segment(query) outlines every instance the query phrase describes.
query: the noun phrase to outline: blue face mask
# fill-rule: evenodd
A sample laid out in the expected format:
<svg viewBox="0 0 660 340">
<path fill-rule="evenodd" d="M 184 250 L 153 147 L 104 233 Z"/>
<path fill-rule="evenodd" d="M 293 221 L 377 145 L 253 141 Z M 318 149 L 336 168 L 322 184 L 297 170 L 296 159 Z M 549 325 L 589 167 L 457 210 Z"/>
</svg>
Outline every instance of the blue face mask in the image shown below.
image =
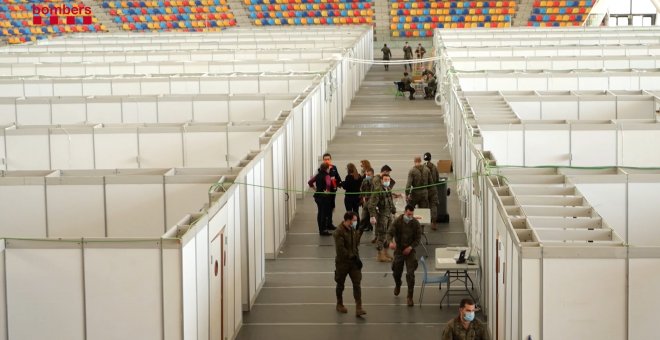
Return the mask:
<svg viewBox="0 0 660 340">
<path fill-rule="evenodd" d="M 382 183 L 385 188 L 389 188 L 390 183 L 389 181 L 385 181 Z"/>
<path fill-rule="evenodd" d="M 352 225 L 351 223 L 352 228 L 356 228 L 357 224 L 357 221 L 352 221 Z"/>
<path fill-rule="evenodd" d="M 474 320 L 475 314 L 474 312 L 468 312 L 466 313 L 465 313 L 463 318 L 464 318 L 465 321 L 472 322 Z"/>
<path fill-rule="evenodd" d="M 403 218 L 404 222 L 408 223 L 409 222 L 413 219 L 412 218 L 406 215 L 403 215 Z"/>
</svg>

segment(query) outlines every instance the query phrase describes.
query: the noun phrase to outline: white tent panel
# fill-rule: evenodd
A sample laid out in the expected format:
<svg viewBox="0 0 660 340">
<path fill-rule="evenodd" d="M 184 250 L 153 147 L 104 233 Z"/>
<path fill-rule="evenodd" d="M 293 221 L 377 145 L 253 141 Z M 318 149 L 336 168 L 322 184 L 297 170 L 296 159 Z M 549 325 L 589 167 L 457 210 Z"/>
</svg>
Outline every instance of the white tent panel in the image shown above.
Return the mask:
<svg viewBox="0 0 660 340">
<path fill-rule="evenodd" d="M 541 119 L 546 120 L 578 120 L 578 101 L 547 101 L 545 100 L 541 102 Z"/>
<path fill-rule="evenodd" d="M 227 157 L 228 149 L 226 132 L 195 132 L 193 133 L 184 133 L 184 137 L 185 161 L 186 167 L 228 167 Z"/>
<path fill-rule="evenodd" d="M 258 138 L 263 132 L 236 132 L 234 131 L 229 133 L 229 145 L 228 156 L 229 166 L 233 166 L 244 157 L 251 151 L 258 150 L 259 146 Z"/>
<path fill-rule="evenodd" d="M 141 92 L 131 93 L 133 95 L 137 94 L 148 95 L 154 95 L 167 94 L 171 92 L 170 78 L 153 78 L 151 79 L 127 79 L 117 80 L 113 82 L 119 83 L 123 83 L 127 85 L 131 88 L 138 87 Z"/>
<path fill-rule="evenodd" d="M 630 259 L 629 264 L 629 305 L 628 330 L 628 339 L 649 339 L 655 337 L 657 333 L 657 319 L 654 317 L 655 313 L 655 308 L 660 302 L 660 296 L 657 292 L 657 289 L 660 285 L 660 259 L 654 258 L 650 259 Z"/>
<path fill-rule="evenodd" d="M 508 103 L 511 108 L 518 117 L 523 120 L 541 120 L 541 103 L 538 101 L 512 101 Z"/>
<path fill-rule="evenodd" d="M 524 131 L 524 160 L 526 166 L 553 165 L 569 165 L 570 157 L 569 133 L 568 129 L 562 130 L 532 130 L 528 128 Z M 555 141 L 548 145 L 549 140 Z"/>
<path fill-rule="evenodd" d="M 193 120 L 193 108 L 192 103 L 189 98 L 183 98 L 179 99 L 175 97 L 167 100 L 159 99 L 157 102 L 157 108 L 158 116 L 157 121 L 160 123 L 173 123 L 188 122 Z"/>
<path fill-rule="evenodd" d="M 164 331 L 165 335 L 164 340 L 180 340 L 183 333 L 183 327 L 182 322 L 183 318 L 182 301 L 182 257 L 181 249 L 177 246 L 171 246 L 164 243 L 162 255 L 163 291 L 163 315 Z"/>
<path fill-rule="evenodd" d="M 539 288 L 541 285 L 541 264 L 540 260 L 534 259 L 522 259 L 522 273 L 521 296 L 523 303 L 520 313 L 522 324 L 522 336 L 525 337 L 531 336 L 532 340 L 540 338 L 541 330 L 540 324 L 542 308 L 541 307 L 541 292 Z M 511 264 L 514 266 L 517 264 Z"/>
<path fill-rule="evenodd" d="M 183 339 L 198 339 L 197 324 L 197 282 L 196 284 L 197 278 L 196 272 L 197 268 L 196 259 L 196 239 L 192 238 L 187 243 L 183 245 L 182 254 L 182 266 L 183 310 Z"/>
<path fill-rule="evenodd" d="M 14 99 L 8 98 L 10 99 L 4 99 L 0 100 L 0 125 L 11 125 L 16 122 L 16 116 Z M 2 89 L 0 86 L 0 92 Z"/>
<path fill-rule="evenodd" d="M 107 124 L 120 123 L 122 122 L 122 105 L 121 101 L 112 99 L 107 101 L 96 101 L 88 102 L 87 107 L 87 120 L 91 123 L 103 123 Z"/>
<path fill-rule="evenodd" d="M 481 131 L 483 138 L 483 151 L 491 151 L 496 157 L 498 164 L 505 165 L 523 165 L 524 159 L 524 153 L 523 132 L 519 126 L 511 126 L 513 127 L 505 131 L 495 131 L 483 130 Z"/>
<path fill-rule="evenodd" d="M 81 94 L 87 96 L 100 95 L 105 95 L 112 94 L 112 83 L 108 81 L 104 80 L 90 80 L 82 83 L 82 87 L 83 93 Z"/>
<path fill-rule="evenodd" d="M 605 119 L 616 119 L 617 116 L 616 101 L 610 100 L 606 101 L 592 100 L 585 100 L 581 99 L 579 102 L 579 107 L 580 119 L 584 120 Z"/>
<path fill-rule="evenodd" d="M 47 187 L 48 219 L 49 237 L 58 238 L 101 237 L 106 237 L 105 231 L 104 192 L 102 180 L 99 178 L 96 184 L 64 185 L 58 185 L 55 183 L 63 178 L 54 178 L 52 179 L 47 179 L 48 183 Z"/>
<path fill-rule="evenodd" d="M 187 213 L 195 212 L 209 202 L 208 192 L 211 186 L 209 183 L 167 183 L 165 187 L 165 194 L 167 198 L 166 202 L 166 225 L 169 227 L 173 226 Z"/>
<path fill-rule="evenodd" d="M 165 230 L 164 212 L 164 192 L 162 184 L 116 184 L 108 183 L 106 188 L 107 221 L 108 237 L 158 237 L 163 234 Z M 162 176 L 157 178 L 162 181 Z"/>
<path fill-rule="evenodd" d="M 162 339 L 162 300 L 160 282 L 160 250 L 154 240 L 152 248 L 138 249 L 100 249 L 93 245 L 85 248 L 85 278 L 87 338 L 103 340 L 120 339 L 133 339 L 158 340 Z M 122 327 L 108 327 L 108 319 L 112 321 Z"/>
<path fill-rule="evenodd" d="M 9 332 L 8 339 L 62 339 L 81 340 L 85 339 L 84 322 L 83 276 L 82 271 L 83 263 L 80 249 L 6 249 L 6 280 Z"/>
<path fill-rule="evenodd" d="M 617 138 L 616 131 L 609 126 L 610 130 L 581 130 L 574 126 L 570 134 L 571 166 L 613 166 L 617 165 L 616 142 Z"/>
<path fill-rule="evenodd" d="M 86 107 L 84 99 L 61 99 L 57 100 L 53 100 L 51 108 L 52 124 L 70 124 L 83 123 L 87 121 L 86 114 Z"/>
<path fill-rule="evenodd" d="M 122 101 L 123 123 L 158 123 L 158 102 L 147 99 L 143 101 L 137 98 L 127 98 Z"/>
<path fill-rule="evenodd" d="M 13 202 L 13 204 L 0 204 L 0 234 L 3 237 L 14 237 L 37 238 L 46 236 L 46 210 L 45 191 L 43 182 L 43 178 L 38 178 L 39 184 L 37 180 L 27 179 L 31 182 L 16 183 L 15 185 L 10 185 L 3 183 L 0 187 L 0 202 Z M 33 185 L 24 185 L 32 182 Z"/>
<path fill-rule="evenodd" d="M 170 78 L 170 93 L 183 94 L 196 94 L 200 93 L 200 85 L 199 78 L 194 78 Z"/>
<path fill-rule="evenodd" d="M 0 294 L 0 329 L 7 330 L 7 322 L 6 324 L 7 313 L 6 306 L 7 308 L 6 298 L 6 294 Z M 0 239 L 0 274 L 4 278 L 6 273 L 5 268 L 5 241 Z M 0 292 L 5 292 L 5 279 L 0 280 Z M 7 336 L 6 332 L 0 332 L 0 340 L 7 340 Z"/>
<path fill-rule="evenodd" d="M 229 93 L 230 82 L 228 80 L 220 78 L 206 78 L 202 77 L 199 81 L 200 81 L 200 94 L 225 94 Z"/>
<path fill-rule="evenodd" d="M 610 227 L 627 242 L 628 229 L 626 195 L 627 184 L 624 177 L 615 178 L 604 183 L 600 176 L 592 181 L 582 179 L 578 176 L 577 178 L 572 178 L 571 182 L 575 184 L 577 188 L 588 202 Z"/>
<path fill-rule="evenodd" d="M 152 133 L 145 131 L 147 129 L 141 129 L 139 135 L 139 144 L 140 158 L 139 163 L 141 168 L 158 168 L 183 167 L 183 142 L 178 127 L 175 132 L 167 133 L 162 132 Z M 185 215 L 181 214 L 178 218 Z"/>
<path fill-rule="evenodd" d="M 137 168 L 138 148 L 137 134 L 119 133 L 111 133 L 113 132 L 101 133 L 96 132 L 94 136 L 95 158 L 96 169 L 136 168 Z"/>
<path fill-rule="evenodd" d="M 624 339 L 626 335 L 625 323 L 619 321 L 625 320 L 626 306 L 626 265 L 624 259 L 565 259 L 545 258 L 543 262 L 543 339 L 557 339 L 576 340 L 590 338 L 611 338 Z"/>
<path fill-rule="evenodd" d="M 196 271 L 197 309 L 197 339 L 209 339 L 209 273 L 210 269 L 209 260 L 209 244 L 208 225 L 203 226 L 197 226 L 198 230 L 195 236 L 197 245 L 204 245 L 196 247 L 196 259 L 195 263 L 197 267 Z"/>
<path fill-rule="evenodd" d="M 27 102 L 23 99 L 17 99 L 16 104 L 16 112 L 18 119 L 17 124 L 22 125 L 46 125 L 51 124 L 51 120 L 50 116 L 51 110 L 47 97 L 43 99 L 31 99 Z"/>
<path fill-rule="evenodd" d="M 196 99 L 193 103 L 194 121 L 199 122 L 229 122 L 229 101 L 210 100 L 206 100 Z"/>
<path fill-rule="evenodd" d="M 656 148 L 649 149 L 648 146 L 653 145 L 660 145 L 660 130 L 637 130 L 633 132 L 626 132 L 625 127 L 620 131 L 618 144 L 621 151 L 619 159 L 621 165 L 633 167 L 637 166 L 642 167 L 656 167 L 660 166 L 660 150 Z"/>
</svg>

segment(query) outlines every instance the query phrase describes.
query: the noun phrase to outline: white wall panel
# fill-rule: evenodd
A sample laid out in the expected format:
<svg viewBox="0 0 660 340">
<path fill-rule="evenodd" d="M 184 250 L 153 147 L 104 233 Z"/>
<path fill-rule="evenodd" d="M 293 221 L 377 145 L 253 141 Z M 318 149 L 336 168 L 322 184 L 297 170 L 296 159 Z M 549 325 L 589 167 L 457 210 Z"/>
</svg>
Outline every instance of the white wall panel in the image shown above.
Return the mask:
<svg viewBox="0 0 660 340">
<path fill-rule="evenodd" d="M 164 232 L 164 192 L 162 184 L 107 184 L 106 189 L 107 221 L 108 237 L 160 237 Z"/>
<path fill-rule="evenodd" d="M 5 257 L 4 240 L 0 240 L 0 330 L 7 330 L 7 325 L 6 321 L 7 313 L 6 307 L 5 284 L 6 271 L 5 270 Z M 8 340 L 6 331 L 0 331 L 0 340 Z"/>
<path fill-rule="evenodd" d="M 15 104 L 13 98 L 9 98 L 0 101 L 0 125 L 11 125 L 16 122 L 16 114 L 15 110 L 16 110 Z M 0 92 L 2 88 L 0 85 Z"/>
<path fill-rule="evenodd" d="M 516 127 L 514 130 L 502 131 L 495 131 L 483 130 L 481 131 L 483 138 L 483 151 L 491 151 L 499 164 L 504 165 L 523 165 L 523 145 L 523 131 Z"/>
<path fill-rule="evenodd" d="M 164 328 L 165 340 L 182 340 L 183 328 L 182 319 L 183 321 L 182 280 L 182 252 L 178 245 L 171 248 L 164 244 L 162 269 L 163 275 L 163 306 Z"/>
<path fill-rule="evenodd" d="M 622 152 L 619 156 L 620 166 L 639 167 L 660 167 L 660 150 L 653 148 L 649 150 L 648 145 L 660 145 L 660 130 L 626 130 L 623 128 L 619 133 L 619 148 Z"/>
<path fill-rule="evenodd" d="M 628 340 L 639 339 L 651 339 L 657 336 L 657 318 L 655 318 L 655 306 L 660 305 L 660 294 L 658 294 L 658 287 L 660 287 L 660 259 L 655 258 L 653 259 L 630 259 L 629 270 L 629 298 L 628 335 Z"/>
<path fill-rule="evenodd" d="M 625 260 L 619 259 L 543 259 L 543 339 L 580 340 L 590 338 L 609 338 L 624 339 L 626 335 L 625 321 L 626 303 L 626 271 Z"/>
<path fill-rule="evenodd" d="M 104 123 L 108 124 L 113 123 L 122 123 L 122 106 L 121 102 L 117 101 L 99 102 L 91 102 L 87 104 L 87 120 L 91 123 Z"/>
<path fill-rule="evenodd" d="M 138 144 L 137 135 L 132 133 L 111 133 L 107 132 L 101 133 L 96 132 L 94 138 L 96 169 L 137 168 L 138 152 Z"/>
<path fill-rule="evenodd" d="M 184 216 L 188 213 L 196 212 L 201 209 L 204 205 L 208 203 L 208 192 L 212 184 L 208 183 L 167 183 L 165 187 L 166 207 L 166 212 L 167 216 L 166 221 L 167 228 L 174 226 Z"/>
<path fill-rule="evenodd" d="M 0 204 L 0 234 L 3 237 L 28 238 L 39 238 L 46 237 L 46 212 L 45 189 L 43 184 L 39 185 L 0 185 L 0 202 L 12 202 L 12 204 Z"/>
<path fill-rule="evenodd" d="M 226 158 L 227 154 L 227 146 L 226 133 L 212 132 L 195 132 L 193 133 L 184 133 L 185 163 L 187 167 L 227 167 L 227 162 Z"/>
<path fill-rule="evenodd" d="M 69 132 L 63 128 L 52 131 L 50 138 L 50 147 L 51 169 L 94 169 L 94 147 L 92 134 L 74 133 Z"/>
<path fill-rule="evenodd" d="M 174 98 L 166 100 L 160 100 L 157 102 L 158 116 L 158 123 L 175 123 L 188 122 L 193 120 L 193 107 L 189 97 L 178 100 L 177 101 L 175 96 Z"/>
<path fill-rule="evenodd" d="M 569 130 L 533 130 L 527 129 L 525 132 L 525 151 L 525 166 L 551 165 L 569 165 Z M 549 144 L 550 139 L 553 143 Z"/>
<path fill-rule="evenodd" d="M 522 319 L 522 331 L 521 338 L 527 339 L 530 335 L 532 339 L 539 339 L 541 333 L 540 329 L 541 311 L 541 271 L 540 260 L 536 259 L 523 259 L 521 268 L 522 276 L 521 294 L 522 298 L 522 309 L 520 312 Z M 508 317 L 516 317 L 516 314 L 514 314 Z"/>
<path fill-rule="evenodd" d="M 172 132 L 149 133 L 148 131 L 140 130 L 139 136 L 140 168 L 160 168 L 183 167 L 183 143 L 180 131 Z"/>
<path fill-rule="evenodd" d="M 648 181 L 638 181 L 631 174 L 628 192 L 628 218 L 629 228 L 628 232 L 629 238 L 628 243 L 635 246 L 660 246 L 660 228 L 658 228 L 658 221 L 660 221 L 660 210 L 653 204 L 649 204 L 649 202 L 660 202 L 660 183 L 655 183 Z"/>
<path fill-rule="evenodd" d="M 626 183 L 614 183 L 607 181 L 600 183 L 595 183 L 591 181 L 582 182 L 579 177 L 571 180 L 589 203 L 610 227 L 626 242 L 627 231 L 627 220 L 626 222 L 627 212 Z"/>
<path fill-rule="evenodd" d="M 183 245 L 182 256 L 182 266 L 183 307 L 183 314 L 184 318 L 183 325 L 183 339 L 187 340 L 194 339 L 192 340 L 198 339 L 197 326 L 197 300 L 196 283 L 197 277 L 196 273 L 197 269 L 196 258 L 196 241 L 194 237 L 187 243 Z"/>
<path fill-rule="evenodd" d="M 16 132 L 6 131 L 6 148 L 7 170 L 37 170 L 50 169 L 49 142 L 47 131 L 43 130 L 43 134 L 16 134 Z"/>
<path fill-rule="evenodd" d="M 52 123 L 50 124 L 71 124 L 84 123 L 86 120 L 86 107 L 83 100 L 71 100 L 66 98 L 58 100 L 54 99 L 51 107 Z"/>
<path fill-rule="evenodd" d="M 48 210 L 48 217 L 49 237 L 75 238 L 86 237 L 105 237 L 104 191 L 102 183 L 94 185 L 56 185 L 50 184 L 47 186 Z"/>
<path fill-rule="evenodd" d="M 540 116 L 540 103 L 536 101 L 529 101 L 525 102 L 521 101 L 513 101 L 508 103 L 514 112 L 520 119 L 525 120 L 537 120 L 541 119 Z"/>
<path fill-rule="evenodd" d="M 617 138 L 615 130 L 579 130 L 575 128 L 571 130 L 570 144 L 571 154 L 572 157 L 571 162 L 571 166 L 613 166 L 617 165 L 616 151 L 617 147 Z"/>
<path fill-rule="evenodd" d="M 264 111 L 265 109 L 265 104 L 263 100 L 258 100 L 250 99 L 242 100 L 232 99 L 229 103 L 229 116 L 231 121 L 239 122 L 242 121 L 259 121 L 264 120 L 266 116 Z"/>
<path fill-rule="evenodd" d="M 578 120 L 578 101 L 543 101 L 541 104 L 541 119 L 546 120 Z"/>
<path fill-rule="evenodd" d="M 140 249 L 120 248 L 103 249 L 92 247 L 85 247 L 85 280 L 87 324 L 87 338 L 102 340 L 127 339 L 162 339 L 160 264 L 160 250 L 155 241 L 153 248 Z M 108 320 L 112 322 L 122 327 L 109 327 Z"/>
<path fill-rule="evenodd" d="M 259 142 L 258 138 L 263 132 L 230 132 L 229 137 L 229 150 L 228 154 L 229 166 L 233 166 L 237 164 L 237 162 L 244 158 L 250 151 L 259 150 Z"/>
<path fill-rule="evenodd" d="M 611 100 L 606 101 L 590 100 L 582 100 L 582 98 L 579 102 L 579 112 L 581 120 L 593 120 L 612 119 L 616 119 L 616 102 Z"/>
<path fill-rule="evenodd" d="M 195 236 L 196 240 L 196 260 L 197 270 L 196 274 L 197 304 L 197 339 L 209 339 L 209 274 L 209 248 L 208 227 L 207 225 L 203 226 L 197 225 L 198 231 Z"/>
<path fill-rule="evenodd" d="M 85 339 L 84 328 L 84 314 L 82 258 L 80 249 L 35 249 L 6 249 L 7 294 L 9 333 L 9 339 Z"/>
<path fill-rule="evenodd" d="M 50 118 L 51 110 L 47 99 L 35 100 L 33 99 L 28 101 L 24 100 L 16 100 L 16 107 L 17 121 L 18 125 L 46 125 L 51 124 L 51 116 Z"/>
<path fill-rule="evenodd" d="M 229 106 L 227 101 L 198 100 L 193 101 L 194 122 L 229 122 L 229 114 L 228 110 Z"/>
</svg>

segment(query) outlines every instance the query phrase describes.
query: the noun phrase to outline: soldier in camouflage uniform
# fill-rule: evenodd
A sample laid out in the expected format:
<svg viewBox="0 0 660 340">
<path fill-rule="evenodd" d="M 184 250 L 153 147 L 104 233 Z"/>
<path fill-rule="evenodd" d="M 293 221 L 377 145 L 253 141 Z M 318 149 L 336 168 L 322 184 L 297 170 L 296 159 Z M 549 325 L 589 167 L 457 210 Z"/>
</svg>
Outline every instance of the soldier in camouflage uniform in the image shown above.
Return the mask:
<svg viewBox="0 0 660 340">
<path fill-rule="evenodd" d="M 387 252 L 387 248 L 384 248 L 385 234 L 391 223 L 396 210 L 390 189 L 390 176 L 385 174 L 382 177 L 382 183 L 380 187 L 374 187 L 374 192 L 371 196 L 368 203 L 370 218 L 370 223 L 375 226 L 376 245 L 378 252 L 377 261 L 382 262 L 391 262 L 392 259 Z"/>
<path fill-rule="evenodd" d="M 449 321 L 446 326 L 442 334 L 441 340 L 491 340 L 488 331 L 485 325 L 478 320 L 474 318 L 475 308 L 475 302 L 471 299 L 467 298 L 460 301 L 459 316 Z"/>
<path fill-rule="evenodd" d="M 430 181 L 430 173 L 427 167 L 421 164 L 421 158 L 417 156 L 414 160 L 414 167 L 410 169 L 406 186 L 406 191 L 408 203 L 414 207 L 425 208 L 429 208 L 428 192 Z"/>
<path fill-rule="evenodd" d="M 369 198 L 374 187 L 373 186 L 372 178 L 373 178 L 373 168 L 369 168 L 365 170 L 365 175 L 360 188 L 361 195 L 360 196 L 362 208 L 362 217 L 360 221 L 360 232 L 374 230 L 370 223 L 370 216 L 368 208 L 368 204 Z M 375 239 L 371 242 L 375 244 Z"/>
<path fill-rule="evenodd" d="M 439 181 L 439 173 L 437 168 L 431 161 L 431 155 L 428 151 L 424 155 L 425 166 L 429 169 L 430 178 L 430 182 L 431 186 L 428 187 L 428 199 L 431 217 L 431 224 L 432 222 L 431 230 L 437 230 L 437 217 L 439 205 L 438 190 L 438 186 L 436 185 Z"/>
<path fill-rule="evenodd" d="M 362 309 L 361 292 L 361 262 L 359 258 L 359 233 L 357 230 L 357 222 L 358 218 L 356 213 L 349 211 L 344 215 L 343 222 L 339 224 L 333 234 L 336 249 L 335 268 L 336 295 L 337 301 L 336 310 L 341 313 L 347 313 L 347 309 L 343 304 L 343 293 L 346 276 L 350 277 L 353 288 L 353 294 L 356 304 L 356 316 L 359 317 L 367 313 Z"/>
<path fill-rule="evenodd" d="M 404 263 L 406 267 L 406 279 L 408 287 L 407 302 L 407 306 L 414 306 L 413 297 L 415 281 L 415 271 L 418 265 L 415 248 L 420 244 L 422 232 L 420 223 L 414 217 L 414 207 L 411 205 L 406 205 L 404 214 L 396 218 L 388 230 L 387 235 L 387 242 L 389 242 L 389 248 L 394 250 L 394 260 L 392 264 L 393 275 L 395 283 L 394 295 L 398 296 L 400 291 Z"/>
</svg>

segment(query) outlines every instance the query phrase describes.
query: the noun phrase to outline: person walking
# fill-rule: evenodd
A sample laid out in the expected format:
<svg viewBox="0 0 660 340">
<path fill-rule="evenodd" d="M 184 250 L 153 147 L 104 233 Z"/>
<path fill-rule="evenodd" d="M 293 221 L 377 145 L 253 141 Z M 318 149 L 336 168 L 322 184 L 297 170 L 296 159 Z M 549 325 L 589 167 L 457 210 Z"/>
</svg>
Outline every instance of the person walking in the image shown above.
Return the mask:
<svg viewBox="0 0 660 340">
<path fill-rule="evenodd" d="M 404 64 L 404 71 L 407 71 L 407 68 L 409 68 L 408 72 L 412 72 L 412 66 L 413 52 L 411 47 L 409 46 L 407 41 L 406 41 L 403 48 L 404 56 L 404 60 L 408 61 Z"/>
<path fill-rule="evenodd" d="M 353 294 L 356 304 L 356 316 L 359 317 L 367 313 L 362 309 L 361 290 L 361 282 L 362 276 L 361 271 L 362 267 L 362 263 L 359 256 L 359 234 L 356 228 L 358 219 L 357 214 L 350 211 L 345 213 L 343 220 L 333 233 L 336 253 L 335 264 L 336 300 L 337 298 L 336 310 L 340 313 L 347 313 L 347 309 L 343 303 L 343 293 L 346 276 L 350 277 L 353 288 Z"/>
<path fill-rule="evenodd" d="M 406 279 L 408 288 L 407 297 L 407 306 L 414 306 L 413 298 L 415 281 L 415 271 L 418 265 L 415 248 L 420 244 L 422 232 L 420 223 L 414 217 L 414 206 L 407 205 L 403 214 L 396 218 L 392 223 L 387 232 L 387 240 L 390 249 L 394 250 L 394 259 L 392 265 L 393 277 L 395 282 L 394 295 L 398 297 L 402 283 L 401 279 L 404 265 L 406 266 Z"/>
<path fill-rule="evenodd" d="M 408 174 L 408 180 L 406 186 L 407 202 L 414 207 L 425 208 L 429 208 L 428 192 L 430 181 L 430 174 L 428 168 L 422 165 L 421 157 L 418 156 L 414 158 L 414 166 L 410 170 Z"/>
<path fill-rule="evenodd" d="M 362 210 L 362 216 L 360 222 L 360 228 L 361 232 L 373 230 L 373 226 L 370 223 L 370 216 L 368 206 L 369 198 L 373 190 L 373 184 L 372 180 L 373 176 L 373 168 L 369 168 L 365 170 L 365 175 L 362 181 L 360 188 L 360 195 Z M 376 238 L 372 239 L 372 243 L 376 243 Z"/>
<path fill-rule="evenodd" d="M 392 258 L 385 247 L 385 235 L 392 221 L 394 213 L 396 215 L 396 209 L 394 204 L 390 187 L 390 178 L 388 174 L 381 174 L 382 182 L 381 187 L 374 187 L 374 192 L 372 193 L 368 203 L 370 218 L 370 224 L 375 225 L 376 247 L 378 252 L 377 259 L 378 262 L 391 262 Z"/>
<path fill-rule="evenodd" d="M 439 207 L 439 203 L 438 188 L 437 183 L 439 183 L 439 173 L 437 168 L 431 160 L 432 156 L 429 152 L 426 152 L 423 157 L 425 162 L 425 166 L 429 171 L 430 178 L 429 176 L 430 185 L 428 188 L 428 199 L 430 211 L 431 227 L 432 230 L 437 230 L 437 216 Z"/>
<path fill-rule="evenodd" d="M 332 183 L 331 178 L 328 172 L 329 168 L 326 163 L 322 163 L 319 168 L 317 174 L 308 181 L 308 185 L 315 190 L 314 199 L 317 206 L 317 221 L 319 233 L 322 236 L 327 236 L 331 235 L 328 226 L 331 222 L 332 208 L 332 199 L 336 195 L 332 193 Z"/>
<path fill-rule="evenodd" d="M 383 54 L 383 59 L 384 61 L 388 61 L 391 59 L 392 55 L 390 48 L 386 45 L 388 44 L 384 44 L 384 46 L 381 50 Z M 389 69 L 389 65 L 390 64 L 386 63 L 384 65 L 385 70 L 388 71 Z"/>
<path fill-rule="evenodd" d="M 460 301 L 459 310 L 459 315 L 455 318 L 448 321 L 447 324 L 442 333 L 441 340 L 490 340 L 490 336 L 487 327 L 477 319 L 475 317 L 475 312 L 476 308 L 475 303 L 471 298 L 465 298 Z"/>
<path fill-rule="evenodd" d="M 356 166 L 352 163 L 347 163 L 347 171 L 348 173 L 345 179 L 342 183 L 342 186 L 346 192 L 344 199 L 344 204 L 347 211 L 352 211 L 357 214 L 359 212 L 360 200 L 360 189 L 362 182 L 362 178 L 358 172 Z"/>
</svg>

